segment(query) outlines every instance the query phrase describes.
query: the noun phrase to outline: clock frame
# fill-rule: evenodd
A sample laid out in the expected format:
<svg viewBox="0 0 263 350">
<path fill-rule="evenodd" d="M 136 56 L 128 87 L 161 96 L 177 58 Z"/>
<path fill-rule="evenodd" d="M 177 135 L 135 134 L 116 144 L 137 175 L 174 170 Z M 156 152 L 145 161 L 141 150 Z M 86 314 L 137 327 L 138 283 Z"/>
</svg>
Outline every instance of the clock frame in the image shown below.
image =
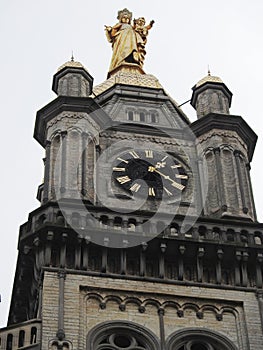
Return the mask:
<svg viewBox="0 0 263 350">
<path fill-rule="evenodd" d="M 155 150 L 149 149 L 131 149 L 117 156 L 113 164 L 112 173 L 113 178 L 116 184 L 130 194 L 135 196 L 140 195 L 146 196 L 150 199 L 155 199 L 159 200 L 164 198 L 169 199 L 178 198 L 185 189 L 187 184 L 188 178 L 185 168 L 181 162 L 170 154 Z"/>
</svg>

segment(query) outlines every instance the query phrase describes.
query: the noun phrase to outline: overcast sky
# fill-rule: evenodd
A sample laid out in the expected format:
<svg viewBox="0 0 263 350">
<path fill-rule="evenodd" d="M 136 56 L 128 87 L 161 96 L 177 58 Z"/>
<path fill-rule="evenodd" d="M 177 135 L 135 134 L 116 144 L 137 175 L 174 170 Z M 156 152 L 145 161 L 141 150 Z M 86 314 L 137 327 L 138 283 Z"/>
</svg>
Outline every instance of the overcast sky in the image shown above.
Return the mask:
<svg viewBox="0 0 263 350">
<path fill-rule="evenodd" d="M 179 104 L 191 98 L 191 88 L 199 80 L 207 74 L 207 67 L 210 66 L 212 75 L 220 76 L 233 94 L 231 113 L 242 116 L 258 135 L 259 139 L 252 164 L 252 178 L 259 221 L 263 221 L 263 196 L 262 173 L 263 134 L 262 109 L 263 47 L 262 43 L 263 29 L 263 0 L 223 0 L 219 1 L 203 0 L 178 1 L 174 0 L 116 0 L 112 1 L 100 0 L 2 0 L 0 4 L 0 33 L 1 53 L 0 57 L 1 141 L 1 222 L 0 265 L 0 291 L 2 299 L 0 306 L 0 327 L 6 324 L 17 254 L 17 242 L 19 226 L 27 220 L 28 213 L 40 205 L 35 198 L 37 189 L 43 178 L 43 167 L 42 160 L 44 153 L 41 146 L 32 138 L 36 111 L 56 97 L 51 90 L 52 78 L 58 67 L 70 58 L 72 49 L 76 60 L 84 64 L 94 78 L 96 85 L 105 80 L 111 57 L 111 48 L 105 37 L 104 25 L 115 25 L 118 10 L 127 7 L 132 11 L 135 17 L 144 16 L 147 22 L 154 18 L 155 24 L 148 37 L 145 71 L 156 76 L 167 91 Z M 194 109 L 188 105 L 183 108 L 192 122 L 196 119 Z"/>
</svg>

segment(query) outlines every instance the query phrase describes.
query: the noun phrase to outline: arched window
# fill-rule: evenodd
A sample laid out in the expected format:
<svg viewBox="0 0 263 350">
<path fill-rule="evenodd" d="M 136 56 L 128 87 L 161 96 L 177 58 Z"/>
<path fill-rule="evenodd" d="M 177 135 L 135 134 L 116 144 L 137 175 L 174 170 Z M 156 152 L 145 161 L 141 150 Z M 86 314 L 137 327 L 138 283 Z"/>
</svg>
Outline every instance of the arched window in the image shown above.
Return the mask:
<svg viewBox="0 0 263 350">
<path fill-rule="evenodd" d="M 13 344 L 13 336 L 12 334 L 8 334 L 7 336 L 6 345 L 6 350 L 12 350 Z"/>
<path fill-rule="evenodd" d="M 228 229 L 226 233 L 227 241 L 234 242 L 235 240 L 235 233 L 232 229 Z"/>
<path fill-rule="evenodd" d="M 156 350 L 160 348 L 159 342 L 154 334 L 149 330 L 139 325 L 132 322 L 122 321 L 113 321 L 109 322 L 104 322 L 94 327 L 89 333 L 87 337 L 87 349 L 92 350 L 121 350 L 125 349 L 148 350 Z"/>
<path fill-rule="evenodd" d="M 198 328 L 186 328 L 176 332 L 170 335 L 167 340 L 166 349 L 169 350 L 237 350 L 236 346 L 226 337 L 219 333 L 202 328 L 201 330 Z"/>
<path fill-rule="evenodd" d="M 24 330 L 20 330 L 19 335 L 18 342 L 18 346 L 19 348 L 24 346 L 25 335 L 25 331 Z"/>
<path fill-rule="evenodd" d="M 155 112 L 151 112 L 150 115 L 150 122 L 155 123 L 157 123 L 157 113 Z"/>
<path fill-rule="evenodd" d="M 128 120 L 133 121 L 134 119 L 134 115 L 133 111 L 128 111 Z"/>
<path fill-rule="evenodd" d="M 122 226 L 122 218 L 120 217 L 115 217 L 114 220 L 114 229 L 119 230 L 121 230 Z"/>
<path fill-rule="evenodd" d="M 106 229 L 108 226 L 108 216 L 104 215 L 102 215 L 99 220 L 100 227 Z"/>
<path fill-rule="evenodd" d="M 140 118 L 140 121 L 144 122 L 145 120 L 145 113 L 144 112 L 140 112 L 139 114 Z"/>
<path fill-rule="evenodd" d="M 36 343 L 37 339 L 37 329 L 36 327 L 32 327 L 31 330 L 30 340 L 30 344 L 32 344 Z"/>
</svg>

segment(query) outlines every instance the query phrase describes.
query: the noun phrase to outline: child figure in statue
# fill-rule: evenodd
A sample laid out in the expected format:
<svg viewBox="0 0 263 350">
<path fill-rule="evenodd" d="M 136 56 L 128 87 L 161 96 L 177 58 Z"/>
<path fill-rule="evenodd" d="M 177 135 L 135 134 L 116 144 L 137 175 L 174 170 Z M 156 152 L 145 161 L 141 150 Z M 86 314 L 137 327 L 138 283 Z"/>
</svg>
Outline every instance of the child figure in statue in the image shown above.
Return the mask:
<svg viewBox="0 0 263 350">
<path fill-rule="evenodd" d="M 145 49 L 146 37 L 148 33 L 148 30 L 152 27 L 153 21 L 147 26 L 145 26 L 145 20 L 141 17 L 144 21 L 140 21 L 136 25 L 132 26 L 131 24 L 132 14 L 127 8 L 119 11 L 118 16 L 119 23 L 118 23 L 112 27 L 110 26 L 105 26 L 106 34 L 108 40 L 112 45 L 113 50 L 111 64 L 110 63 L 109 73 L 124 63 L 130 63 L 137 64 L 142 68 L 145 54 Z"/>
<path fill-rule="evenodd" d="M 145 45 L 147 41 L 148 32 L 152 27 L 154 23 L 154 20 L 152 20 L 146 27 L 145 24 L 146 22 L 144 17 L 139 17 L 138 19 L 134 19 L 133 21 L 134 25 L 133 26 L 135 31 L 139 33 L 142 38 L 144 42 Z"/>
</svg>

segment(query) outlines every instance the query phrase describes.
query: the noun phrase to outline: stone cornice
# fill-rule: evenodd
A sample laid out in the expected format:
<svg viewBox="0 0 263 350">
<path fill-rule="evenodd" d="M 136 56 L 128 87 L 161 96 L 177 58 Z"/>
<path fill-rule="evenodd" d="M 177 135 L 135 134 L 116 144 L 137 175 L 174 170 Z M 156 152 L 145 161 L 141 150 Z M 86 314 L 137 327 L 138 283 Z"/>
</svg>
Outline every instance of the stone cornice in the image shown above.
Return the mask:
<svg viewBox="0 0 263 350">
<path fill-rule="evenodd" d="M 46 140 L 46 133 L 47 123 L 55 117 L 63 112 L 69 111 L 70 112 L 80 112 L 89 113 L 91 117 L 95 120 L 97 124 L 104 128 L 110 125 L 111 119 L 96 102 L 92 98 L 72 97 L 59 96 L 54 100 L 41 109 L 37 113 L 35 126 L 34 133 L 34 138 L 44 147 Z"/>
<path fill-rule="evenodd" d="M 213 129 L 230 130 L 235 131 L 241 138 L 247 146 L 248 150 L 248 157 L 250 162 L 252 160 L 255 147 L 257 139 L 257 135 L 255 133 L 245 121 L 241 116 L 231 115 L 226 115 L 211 113 L 195 121 L 191 124 L 191 128 L 195 135 L 198 137 L 205 134 Z"/>
</svg>

